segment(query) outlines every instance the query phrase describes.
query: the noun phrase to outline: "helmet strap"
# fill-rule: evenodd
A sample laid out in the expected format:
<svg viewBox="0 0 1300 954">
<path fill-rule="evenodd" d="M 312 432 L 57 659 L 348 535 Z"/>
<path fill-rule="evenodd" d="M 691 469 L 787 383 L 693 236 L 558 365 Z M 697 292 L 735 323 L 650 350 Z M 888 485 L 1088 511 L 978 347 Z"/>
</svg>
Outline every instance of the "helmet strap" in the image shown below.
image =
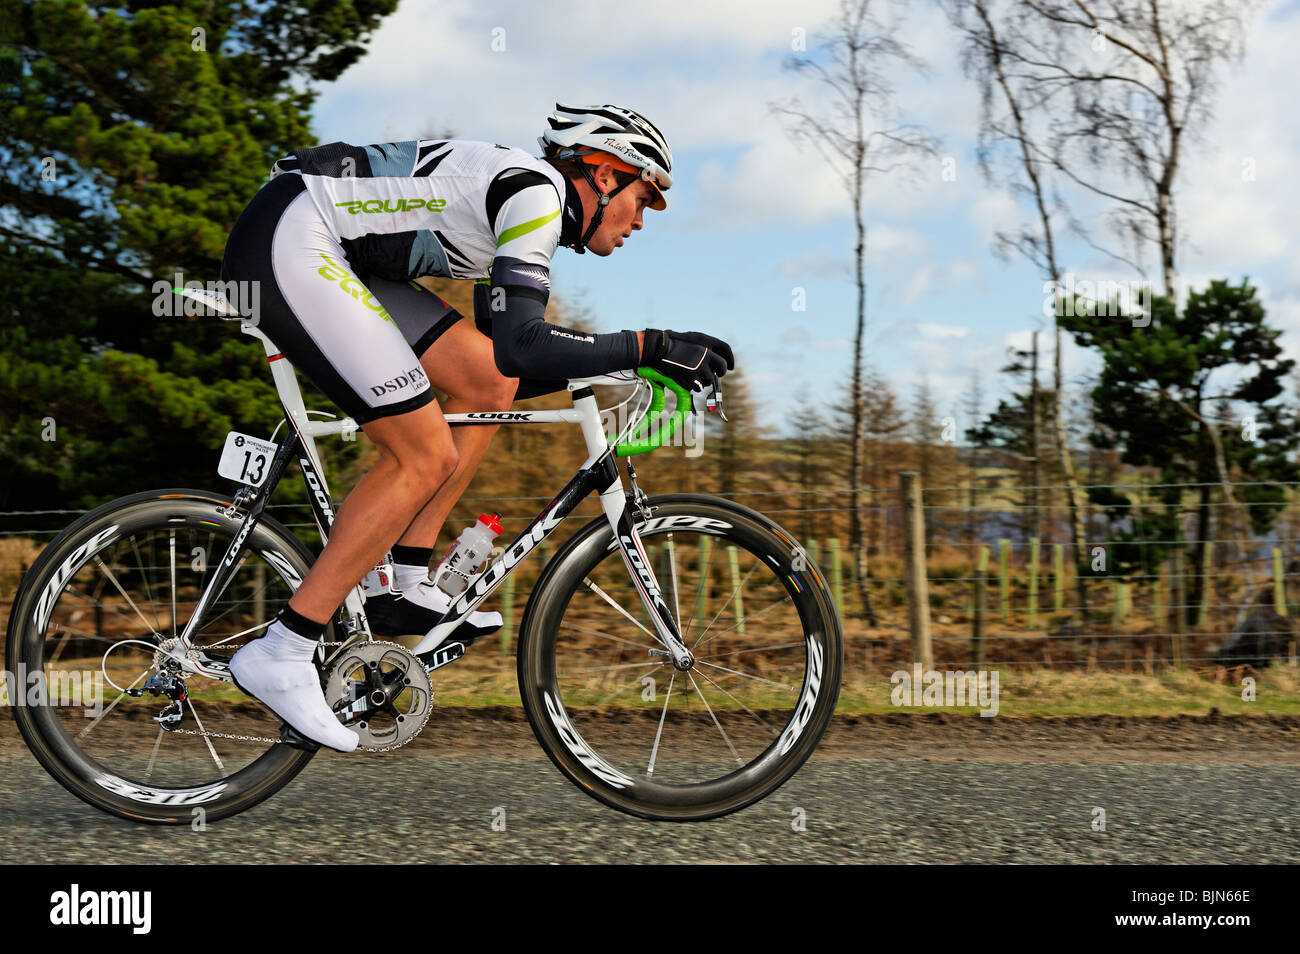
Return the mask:
<svg viewBox="0 0 1300 954">
<path fill-rule="evenodd" d="M 589 225 L 575 247 L 575 251 L 580 254 L 585 253 L 587 245 L 603 221 L 603 214 L 611 199 L 624 189 L 637 180 L 633 179 L 616 187 L 606 194 L 602 192 L 590 170 L 589 164 L 580 161 L 579 165 L 584 177 L 597 199 L 597 206 L 593 214 Z"/>
</svg>

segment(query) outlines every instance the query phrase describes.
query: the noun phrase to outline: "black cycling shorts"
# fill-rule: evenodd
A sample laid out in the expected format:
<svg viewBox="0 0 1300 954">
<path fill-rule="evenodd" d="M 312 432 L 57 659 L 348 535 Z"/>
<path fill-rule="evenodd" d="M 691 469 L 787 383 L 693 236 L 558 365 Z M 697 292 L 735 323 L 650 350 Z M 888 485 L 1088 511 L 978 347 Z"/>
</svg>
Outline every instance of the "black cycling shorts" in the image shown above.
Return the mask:
<svg viewBox="0 0 1300 954">
<path fill-rule="evenodd" d="M 418 358 L 462 315 L 419 285 L 366 275 L 351 263 L 339 241 L 319 215 L 299 174 L 279 175 L 261 189 L 239 217 L 227 242 L 222 267 L 222 281 L 258 281 L 260 294 L 257 326 L 298 370 L 359 424 L 411 411 L 430 403 L 435 396 Z"/>
</svg>

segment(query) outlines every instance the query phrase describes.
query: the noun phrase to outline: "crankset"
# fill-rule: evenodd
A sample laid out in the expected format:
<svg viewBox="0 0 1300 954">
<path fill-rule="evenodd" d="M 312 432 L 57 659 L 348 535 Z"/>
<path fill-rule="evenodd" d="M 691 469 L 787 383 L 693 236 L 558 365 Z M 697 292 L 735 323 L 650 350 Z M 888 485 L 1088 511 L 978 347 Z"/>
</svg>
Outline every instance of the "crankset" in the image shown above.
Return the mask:
<svg viewBox="0 0 1300 954">
<path fill-rule="evenodd" d="M 369 751 L 385 751 L 405 744 L 420 733 L 432 710 L 433 690 L 424 664 L 404 647 L 391 642 L 370 641 L 360 643 L 343 651 L 330 668 L 325 689 L 326 700 L 343 724 L 357 732 L 360 738 L 359 748 Z"/>
</svg>

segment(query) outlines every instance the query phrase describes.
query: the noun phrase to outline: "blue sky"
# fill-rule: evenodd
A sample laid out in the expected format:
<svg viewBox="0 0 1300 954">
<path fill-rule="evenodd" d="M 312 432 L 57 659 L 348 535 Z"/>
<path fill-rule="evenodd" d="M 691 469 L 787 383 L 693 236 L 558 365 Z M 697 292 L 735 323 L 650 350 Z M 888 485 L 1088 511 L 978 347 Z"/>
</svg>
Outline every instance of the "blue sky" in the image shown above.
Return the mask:
<svg viewBox="0 0 1300 954">
<path fill-rule="evenodd" d="M 767 106 L 796 94 L 813 104 L 817 93 L 780 67 L 796 29 L 813 38 L 838 4 L 824 0 L 752 3 L 660 0 L 652 5 L 405 0 L 374 36 L 366 56 L 335 83 L 320 87 L 314 130 L 321 141 L 380 142 L 449 128 L 463 138 L 491 140 L 536 152 L 536 138 L 553 103 L 615 102 L 644 111 L 664 132 L 674 149 L 675 180 L 667 213 L 648 212 L 646 227 L 607 259 L 560 250 L 552 266 L 556 292 L 590 309 L 602 330 L 650 327 L 703 330 L 731 340 L 763 406 L 764 423 L 779 429 L 796 393 L 820 403 L 832 399 L 850 370 L 855 293 L 850 269 L 853 235 L 849 204 L 835 176 L 814 152 L 798 150 Z M 990 251 L 993 233 L 1026 218 L 1011 194 L 984 181 L 973 162 L 979 100 L 959 68 L 956 37 L 932 2 L 916 0 L 896 32 L 928 65 L 926 76 L 900 71 L 895 79 L 897 107 L 942 140 L 940 155 L 908 175 L 878 179 L 868 192 L 868 357 L 907 398 L 922 379 L 930 382 L 942 416 L 961 417 L 961 396 L 976 369 L 982 375 L 986 408 L 1010 383 L 997 373 L 1009 344 L 1024 345 L 1033 328 L 1050 329 L 1042 315 L 1043 277 L 1024 261 L 1003 262 Z M 1224 74 L 1212 124 L 1189 150 L 1178 190 L 1184 243 L 1179 264 L 1184 281 L 1196 287 L 1213 277 L 1252 277 L 1294 357 L 1300 358 L 1300 185 L 1294 166 L 1300 146 L 1300 112 L 1294 108 L 1295 50 L 1300 42 L 1300 0 L 1274 1 L 1253 22 L 1244 63 Z M 1078 241 L 1066 241 L 1062 258 L 1080 278 L 1136 278 Z M 1087 373 L 1090 358 L 1067 344 L 1066 367 L 1073 378 Z M 806 311 L 791 309 L 797 287 L 805 290 Z M 1092 222 L 1104 209 L 1080 205 L 1080 216 Z M 955 180 L 941 176 L 941 158 L 950 158 Z M 1252 181 L 1240 174 L 1247 159 L 1257 171 Z"/>
</svg>

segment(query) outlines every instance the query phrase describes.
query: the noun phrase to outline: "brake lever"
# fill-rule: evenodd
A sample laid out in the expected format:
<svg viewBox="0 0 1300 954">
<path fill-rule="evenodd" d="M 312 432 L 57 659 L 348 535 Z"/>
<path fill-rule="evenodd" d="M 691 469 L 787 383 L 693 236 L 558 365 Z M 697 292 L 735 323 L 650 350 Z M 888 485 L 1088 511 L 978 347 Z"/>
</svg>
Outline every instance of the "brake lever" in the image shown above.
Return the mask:
<svg viewBox="0 0 1300 954">
<path fill-rule="evenodd" d="M 705 403 L 706 410 L 712 412 L 718 413 L 722 421 L 730 422 L 723 408 L 723 397 L 720 381 L 715 386 L 712 393 L 707 396 Z"/>
</svg>

